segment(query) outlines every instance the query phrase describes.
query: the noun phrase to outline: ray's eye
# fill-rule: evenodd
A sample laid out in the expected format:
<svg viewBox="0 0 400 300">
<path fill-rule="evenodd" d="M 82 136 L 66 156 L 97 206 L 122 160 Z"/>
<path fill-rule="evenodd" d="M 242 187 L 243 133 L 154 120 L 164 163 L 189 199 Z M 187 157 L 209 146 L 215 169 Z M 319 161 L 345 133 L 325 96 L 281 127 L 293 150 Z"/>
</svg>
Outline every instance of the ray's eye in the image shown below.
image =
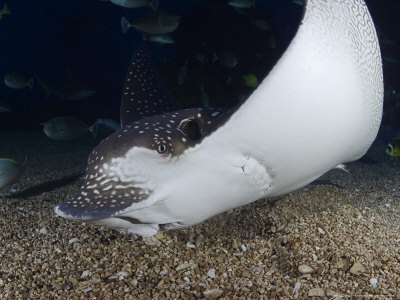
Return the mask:
<svg viewBox="0 0 400 300">
<path fill-rule="evenodd" d="M 157 152 L 160 154 L 164 154 L 167 150 L 167 146 L 163 144 L 159 144 L 157 147 Z"/>
</svg>

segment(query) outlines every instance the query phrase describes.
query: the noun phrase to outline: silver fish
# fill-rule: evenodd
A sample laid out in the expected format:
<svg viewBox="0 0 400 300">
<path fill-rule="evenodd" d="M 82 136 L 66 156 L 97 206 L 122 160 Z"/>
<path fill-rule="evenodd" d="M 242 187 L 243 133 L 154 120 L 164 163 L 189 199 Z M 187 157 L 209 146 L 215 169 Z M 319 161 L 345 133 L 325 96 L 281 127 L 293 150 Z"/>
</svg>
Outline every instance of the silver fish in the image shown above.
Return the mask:
<svg viewBox="0 0 400 300">
<path fill-rule="evenodd" d="M 20 164 L 15 161 L 16 160 L 5 158 L 0 158 L 0 188 L 14 183 L 18 181 L 23 171 L 24 167 Z"/>
<path fill-rule="evenodd" d="M 266 20 L 262 19 L 254 19 L 252 22 L 252 23 L 256 28 L 264 31 L 268 31 L 271 30 L 271 25 Z"/>
<path fill-rule="evenodd" d="M 144 33 L 143 36 L 143 40 L 145 41 L 149 41 L 161 44 L 161 45 L 172 44 L 176 42 L 174 40 L 170 35 L 166 34 L 161 34 L 157 35 L 153 34 L 148 34 Z"/>
<path fill-rule="evenodd" d="M 300 6 L 304 6 L 304 0 L 292 0 L 292 3 Z"/>
<path fill-rule="evenodd" d="M 234 53 L 228 52 L 223 52 L 225 53 L 218 54 L 214 53 L 213 56 L 213 62 L 217 61 L 222 65 L 228 68 L 232 68 L 236 67 L 238 63 L 238 59 L 236 55 Z"/>
<path fill-rule="evenodd" d="M 157 10 L 157 9 L 159 5 L 159 0 L 101 0 L 104 1 L 109 1 L 114 4 L 120 6 L 127 8 L 132 8 L 149 7 L 155 10 Z"/>
<path fill-rule="evenodd" d="M 11 111 L 11 110 L 6 104 L 2 103 L 0 103 L 0 113 L 6 113 Z"/>
<path fill-rule="evenodd" d="M 11 14 L 11 12 L 8 7 L 6 2 L 3 7 L 0 11 L 0 20 L 2 20 L 4 15 L 9 14 Z"/>
<path fill-rule="evenodd" d="M 57 140 L 65 140 L 74 139 L 79 137 L 89 132 L 93 134 L 93 130 L 90 126 L 83 122 L 73 117 L 67 116 L 59 116 L 61 117 L 56 117 L 48 121 L 41 123 L 43 126 L 43 131 L 47 137 Z"/>
<path fill-rule="evenodd" d="M 125 34 L 129 28 L 133 28 L 141 32 L 145 33 L 158 35 L 170 33 L 176 30 L 179 25 L 181 17 L 177 15 L 172 14 L 168 12 L 156 11 L 157 12 L 152 12 L 138 19 L 131 23 L 124 17 L 121 18 L 121 22 L 122 32 Z"/>
<path fill-rule="evenodd" d="M 15 89 L 22 89 L 28 87 L 33 90 L 34 83 L 34 79 L 32 78 L 27 78 L 22 74 L 18 72 L 10 72 L 4 75 L 4 82 L 7 87 Z"/>
<path fill-rule="evenodd" d="M 235 8 L 239 8 L 239 9 L 255 7 L 255 0 L 229 0 L 227 4 Z"/>
<path fill-rule="evenodd" d="M 115 131 L 120 129 L 121 127 L 120 123 L 114 120 L 110 119 L 99 118 L 89 127 L 89 131 L 93 134 L 93 136 L 97 137 L 99 130 L 100 127 L 104 127 L 110 130 L 111 130 Z"/>
<path fill-rule="evenodd" d="M 204 64 L 209 62 L 209 58 L 208 55 L 200 52 L 195 52 L 194 57 L 194 58 L 202 64 Z"/>
<path fill-rule="evenodd" d="M 74 101 L 83 100 L 89 98 L 93 96 L 97 93 L 96 89 L 86 87 L 81 84 L 71 80 L 60 82 L 56 84 L 49 84 L 40 78 L 36 76 L 35 78 L 44 91 L 47 99 L 53 96 L 65 100 Z"/>
</svg>

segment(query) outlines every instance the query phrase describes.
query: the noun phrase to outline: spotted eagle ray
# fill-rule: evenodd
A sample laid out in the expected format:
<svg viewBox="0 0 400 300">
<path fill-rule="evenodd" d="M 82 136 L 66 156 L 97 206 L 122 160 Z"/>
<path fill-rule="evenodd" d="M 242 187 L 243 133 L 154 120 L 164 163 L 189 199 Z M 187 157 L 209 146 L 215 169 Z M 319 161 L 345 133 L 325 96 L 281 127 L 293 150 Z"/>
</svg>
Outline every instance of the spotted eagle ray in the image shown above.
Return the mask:
<svg viewBox="0 0 400 300">
<path fill-rule="evenodd" d="M 358 159 L 364 155 L 376 137 L 382 116 L 383 94 L 383 83 L 381 57 L 376 32 L 364 0 L 309 0 L 305 3 L 303 19 L 293 40 L 274 68 L 253 93 L 246 102 L 221 117 L 212 118 L 212 112 L 194 109 L 167 113 L 146 117 L 123 127 L 97 146 L 89 158 L 86 180 L 77 195 L 71 200 L 57 205 L 54 211 L 63 217 L 107 226 L 121 231 L 147 236 L 153 235 L 160 229 L 177 229 L 197 224 L 212 216 L 263 198 L 285 194 L 306 185 L 338 165 Z M 295 152 L 288 144 L 296 145 Z"/>
</svg>

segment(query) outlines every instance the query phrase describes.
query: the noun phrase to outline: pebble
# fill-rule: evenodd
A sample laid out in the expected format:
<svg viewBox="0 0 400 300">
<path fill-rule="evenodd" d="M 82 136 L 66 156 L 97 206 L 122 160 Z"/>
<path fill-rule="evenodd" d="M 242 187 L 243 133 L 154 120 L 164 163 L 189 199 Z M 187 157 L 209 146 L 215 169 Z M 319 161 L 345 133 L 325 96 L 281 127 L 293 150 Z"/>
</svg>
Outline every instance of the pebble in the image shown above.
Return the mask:
<svg viewBox="0 0 400 300">
<path fill-rule="evenodd" d="M 309 290 L 308 295 L 310 297 L 325 297 L 325 291 L 323 289 L 319 288 L 314 288 Z"/>
<path fill-rule="evenodd" d="M 216 274 L 215 275 L 216 270 L 212 268 L 213 269 L 209 269 L 208 273 L 207 271 L 207 276 L 211 278 L 215 278 Z"/>
<path fill-rule="evenodd" d="M 157 285 L 158 288 L 162 288 L 165 284 L 164 279 L 163 279 L 159 281 Z"/>
<path fill-rule="evenodd" d="M 339 258 L 334 265 L 334 268 L 348 270 L 348 268 L 350 267 L 350 263 L 351 264 L 349 259 L 347 258 Z"/>
<path fill-rule="evenodd" d="M 356 261 L 350 269 L 350 273 L 355 274 L 353 275 L 358 275 L 365 272 L 366 270 L 365 268 L 360 262 Z"/>
<path fill-rule="evenodd" d="M 160 245 L 160 241 L 154 236 L 150 236 L 152 237 L 144 237 L 143 240 L 146 244 L 151 246 L 156 245 Z"/>
<path fill-rule="evenodd" d="M 72 244 L 81 241 L 79 239 L 75 237 L 75 238 L 70 239 L 68 242 L 70 244 Z"/>
<path fill-rule="evenodd" d="M 187 242 L 186 245 L 186 247 L 192 249 L 196 249 L 196 245 L 191 242 Z"/>
<path fill-rule="evenodd" d="M 377 288 L 378 280 L 377 278 L 371 278 L 369 282 L 370 282 L 371 285 L 375 288 Z"/>
<path fill-rule="evenodd" d="M 220 289 L 213 289 L 211 290 L 207 290 L 203 292 L 204 297 L 214 299 L 218 298 L 222 295 L 224 291 Z"/>
<path fill-rule="evenodd" d="M 200 247 L 201 246 L 203 242 L 204 236 L 200 234 L 196 239 L 196 247 Z"/>
<path fill-rule="evenodd" d="M 164 235 L 164 232 L 160 230 L 160 231 L 157 232 L 154 236 L 155 238 L 159 240 L 163 239 Z"/>
<path fill-rule="evenodd" d="M 90 279 L 90 282 L 94 284 L 98 284 L 98 283 L 102 282 L 102 279 L 97 275 L 95 276 Z"/>
<path fill-rule="evenodd" d="M 300 282 L 296 282 L 295 286 L 293 290 L 293 294 L 292 292 L 293 295 L 297 293 L 300 289 L 301 287 L 301 283 Z"/>
<path fill-rule="evenodd" d="M 239 248 L 238 243 L 236 239 L 233 239 L 231 243 L 232 248 L 237 249 Z"/>
<path fill-rule="evenodd" d="M 302 264 L 298 266 L 298 270 L 300 274 L 310 274 L 316 271 L 311 267 L 305 264 Z"/>
<path fill-rule="evenodd" d="M 138 284 L 138 281 L 135 279 L 134 279 L 130 282 L 134 288 L 137 288 Z"/>
<path fill-rule="evenodd" d="M 83 271 L 80 278 L 85 278 L 91 275 L 91 272 L 88 270 L 84 270 L 86 271 Z"/>
<path fill-rule="evenodd" d="M 122 271 L 121 271 L 116 274 L 119 278 L 119 280 L 121 280 L 128 276 L 129 275 L 128 272 Z"/>
<path fill-rule="evenodd" d="M 89 287 L 86 287 L 84 288 L 80 290 L 85 293 L 89 292 L 93 290 L 93 288 L 88 286 Z"/>
<path fill-rule="evenodd" d="M 44 227 L 40 229 L 39 233 L 42 234 L 47 234 L 48 233 L 48 229 L 45 227 Z"/>
<path fill-rule="evenodd" d="M 277 216 L 273 210 L 271 210 L 268 214 L 267 216 L 272 219 L 275 220 L 277 220 L 278 217 Z"/>
<path fill-rule="evenodd" d="M 178 267 L 177 266 L 175 270 L 178 271 L 191 267 L 195 264 L 191 263 L 182 263 L 184 264 L 180 264 Z"/>
</svg>

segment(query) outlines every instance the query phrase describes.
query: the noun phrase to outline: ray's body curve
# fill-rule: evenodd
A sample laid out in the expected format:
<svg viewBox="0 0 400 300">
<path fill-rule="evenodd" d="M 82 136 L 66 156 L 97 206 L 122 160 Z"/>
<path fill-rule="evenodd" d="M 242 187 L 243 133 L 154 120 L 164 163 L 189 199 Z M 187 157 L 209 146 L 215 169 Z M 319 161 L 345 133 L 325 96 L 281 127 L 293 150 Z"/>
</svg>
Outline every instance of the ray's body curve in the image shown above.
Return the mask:
<svg viewBox="0 0 400 300">
<path fill-rule="evenodd" d="M 311 182 L 327 171 L 342 163 L 358 159 L 366 152 L 376 137 L 382 116 L 383 84 L 380 52 L 374 25 L 363 0 L 310 0 L 306 2 L 303 20 L 294 39 L 274 68 L 245 103 L 224 117 L 214 119 L 214 111 L 183 111 L 150 117 L 140 120 L 134 134 L 134 142 L 126 142 L 133 139 L 117 139 L 118 135 L 123 136 L 123 128 L 96 150 L 92 160 L 105 160 L 99 165 L 89 164 L 86 186 L 82 186 L 79 198 L 56 206 L 55 212 L 70 219 L 80 219 L 145 236 L 155 234 L 160 228 L 173 229 L 193 225 L 219 213 L 260 199 L 290 192 Z M 163 137 L 168 151 L 162 152 L 155 143 L 151 144 L 143 128 L 171 125 L 178 124 Z M 110 187 L 101 184 L 102 180 L 118 183 Z M 94 195 L 90 198 L 85 197 L 94 190 L 97 195 L 106 192 L 107 196 Z M 110 151 L 109 143 L 114 144 L 118 151 Z M 101 169 L 103 173 L 97 181 L 97 174 Z M 130 194 L 140 195 L 139 199 L 132 198 Z M 297 145 L 294 152 L 289 145 Z M 91 199 L 98 196 L 98 202 Z"/>
</svg>

